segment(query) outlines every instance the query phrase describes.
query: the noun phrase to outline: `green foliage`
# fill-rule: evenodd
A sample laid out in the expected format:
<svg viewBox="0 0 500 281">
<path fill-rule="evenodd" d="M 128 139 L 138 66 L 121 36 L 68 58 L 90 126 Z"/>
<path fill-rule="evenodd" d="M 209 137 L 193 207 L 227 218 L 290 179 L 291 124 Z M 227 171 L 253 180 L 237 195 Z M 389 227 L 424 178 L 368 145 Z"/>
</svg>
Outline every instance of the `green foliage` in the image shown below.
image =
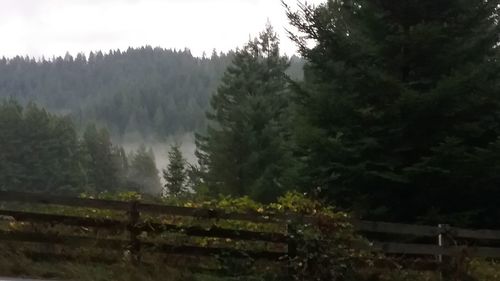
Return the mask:
<svg viewBox="0 0 500 281">
<path fill-rule="evenodd" d="M 232 54 L 215 53 L 210 57 L 201 58 L 193 57 L 189 50 L 175 50 L 148 47 L 130 48 L 124 51 L 113 50 L 108 53 L 94 52 L 87 57 L 81 54 L 74 58 L 70 55 L 39 61 L 31 58 L 17 57 L 0 61 L 0 98 L 12 97 L 23 103 L 34 101 L 52 111 L 69 113 L 79 127 L 84 129 L 87 123 L 96 123 L 109 129 L 111 135 L 116 138 L 122 137 L 128 140 L 159 138 L 178 133 L 189 132 L 203 128 L 205 123 L 204 114 L 209 105 L 210 96 L 216 88 L 222 74 L 232 58 Z"/>
<path fill-rule="evenodd" d="M 124 155 L 120 155 L 117 153 L 123 153 L 123 151 L 119 149 L 115 149 L 112 144 L 109 134 L 105 129 L 98 130 L 94 124 L 87 127 L 83 135 L 83 146 L 85 153 L 88 158 L 86 162 L 86 168 L 89 186 L 98 193 L 108 191 L 117 191 L 120 184 L 119 174 L 120 176 L 120 168 L 126 168 L 118 161 L 127 161 Z"/>
<path fill-rule="evenodd" d="M 94 125 L 89 125 L 84 132 L 82 139 L 78 138 L 76 130 L 68 117 L 61 117 L 53 115 L 31 103 L 24 108 L 14 101 L 3 101 L 0 106 L 0 189 L 27 192 L 76 195 L 83 192 L 93 194 L 101 194 L 106 192 L 133 191 L 158 195 L 161 191 L 161 186 L 152 150 L 146 151 L 145 147 L 141 147 L 131 158 L 130 163 L 123 148 L 112 144 L 109 133 L 104 129 L 99 129 Z"/>
<path fill-rule="evenodd" d="M 179 196 L 187 191 L 186 187 L 187 181 L 187 168 L 186 170 L 187 163 L 183 156 L 181 151 L 179 145 L 172 145 L 168 153 L 168 157 L 169 163 L 166 169 L 163 170 L 163 177 L 166 183 L 164 184 L 165 189 L 164 193 L 170 196 Z"/>
<path fill-rule="evenodd" d="M 177 203 L 187 207 L 197 207 L 221 209 L 230 212 L 244 213 L 251 212 L 266 214 L 291 214 L 310 216 L 318 219 L 318 224 L 290 223 L 287 229 L 280 228 L 276 225 L 245 222 L 216 222 L 217 226 L 235 229 L 240 229 L 269 232 L 278 232 L 285 231 L 293 233 L 293 237 L 296 241 L 297 255 L 284 257 L 284 261 L 288 261 L 289 272 L 294 272 L 294 277 L 284 277 L 252 261 L 249 263 L 245 263 L 246 269 L 237 269 L 238 265 L 233 262 L 231 258 L 222 258 L 221 262 L 231 267 L 225 269 L 230 271 L 249 272 L 258 280 L 280 280 L 284 278 L 290 280 L 362 280 L 366 277 L 363 271 L 356 270 L 362 264 L 368 265 L 373 257 L 366 252 L 358 250 L 351 245 L 361 245 L 365 242 L 355 232 L 349 221 L 349 217 L 344 213 L 335 211 L 333 207 L 326 207 L 319 202 L 307 198 L 300 193 L 293 192 L 285 194 L 274 203 L 266 205 L 254 201 L 247 197 L 238 198 L 222 197 L 216 200 L 206 201 L 191 200 L 184 203 L 177 201 Z M 213 244 L 217 241 L 208 237 L 199 241 L 204 244 L 223 246 L 227 243 L 237 246 L 235 241 L 226 242 L 222 244 Z M 262 245 L 255 245 L 251 250 L 262 249 Z"/>
<path fill-rule="evenodd" d="M 210 122 L 206 134 L 197 138 L 197 153 L 202 169 L 205 173 L 204 182 L 212 194 L 223 194 L 237 196 L 248 195 L 259 201 L 269 202 L 274 200 L 288 189 L 292 180 L 287 174 L 288 166 L 292 160 L 286 148 L 286 129 L 284 125 L 288 101 L 286 88 L 287 80 L 285 72 L 289 65 L 289 60 L 280 54 L 279 41 L 271 26 L 266 29 L 258 38 L 249 42 L 244 48 L 236 52 L 232 65 L 228 68 L 216 93 L 211 100 L 212 110 L 207 115 Z"/>
<path fill-rule="evenodd" d="M 498 261 L 477 260 L 471 260 L 469 263 L 467 268 L 470 275 L 477 280 L 482 281 L 494 281 L 500 279 L 500 266 Z"/>
<path fill-rule="evenodd" d="M 142 193 L 160 195 L 162 190 L 161 183 L 158 174 L 158 172 L 155 161 L 155 157 L 152 149 L 147 150 L 145 146 L 141 145 L 131 156 L 130 167 L 130 172 L 128 178 L 128 188 Z"/>
<path fill-rule="evenodd" d="M 111 280 L 130 281 L 155 281 L 159 280 L 174 281 L 185 281 L 189 274 L 183 273 L 176 269 L 171 267 L 160 266 L 146 267 L 134 267 L 125 262 L 118 262 L 110 265 L 87 262 L 84 257 L 77 263 L 69 261 L 56 261 L 48 259 L 39 259 L 35 261 L 27 256 L 23 253 L 24 247 L 13 247 L 13 245 L 4 245 L 0 244 L 0 249 L 3 254 L 0 258 L 0 273 L 3 276 L 11 276 L 31 278 L 36 278 L 64 280 L 93 281 L 107 281 Z"/>
<path fill-rule="evenodd" d="M 30 192 L 75 193 L 84 189 L 84 181 L 85 169 L 81 166 L 82 153 L 76 132 L 69 118 L 55 116 L 33 104 L 29 104 L 25 109 L 13 100 L 0 102 L 0 189 Z"/>
<path fill-rule="evenodd" d="M 289 20 L 299 31 L 293 37 L 298 44 L 301 53 L 307 60 L 304 83 L 295 84 L 295 100 L 294 137 L 296 145 L 295 153 L 305 166 L 302 172 L 304 188 L 309 192 L 319 187 L 319 195 L 341 207 L 355 210 L 359 215 L 374 219 L 435 223 L 439 220 L 458 225 L 481 226 L 494 226 L 500 217 L 497 206 L 497 199 L 500 194 L 498 177 L 494 176 L 495 166 L 488 168 L 486 162 L 495 163 L 500 160 L 496 148 L 500 131 L 498 116 L 500 109 L 498 43 L 498 1 L 465 0 L 461 1 L 378 1 L 356 0 L 352 1 L 329 1 L 316 7 L 302 5 L 299 12 L 288 10 Z"/>
</svg>

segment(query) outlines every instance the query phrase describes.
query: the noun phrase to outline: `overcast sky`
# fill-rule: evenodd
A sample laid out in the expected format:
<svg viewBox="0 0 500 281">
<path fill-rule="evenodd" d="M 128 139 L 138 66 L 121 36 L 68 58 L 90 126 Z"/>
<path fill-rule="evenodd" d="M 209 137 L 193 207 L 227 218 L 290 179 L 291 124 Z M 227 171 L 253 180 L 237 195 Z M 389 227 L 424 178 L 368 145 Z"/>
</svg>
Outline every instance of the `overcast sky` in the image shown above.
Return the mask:
<svg viewBox="0 0 500 281">
<path fill-rule="evenodd" d="M 67 52 L 74 54 L 94 50 L 125 49 L 130 46 L 136 47 L 146 45 L 181 49 L 189 47 L 195 55 L 201 55 L 205 50 L 209 55 L 214 48 L 220 51 L 226 51 L 242 45 L 252 36 L 257 35 L 264 27 L 267 20 L 271 22 L 281 37 L 283 50 L 289 54 L 294 53 L 297 48 L 286 37 L 287 20 L 280 0 L 0 0 L 0 56 L 11 57 L 16 55 L 43 56 L 63 55 Z M 307 0 L 308 3 L 317 4 L 326 0 Z M 295 6 L 297 0 L 286 0 L 290 5 Z"/>
</svg>

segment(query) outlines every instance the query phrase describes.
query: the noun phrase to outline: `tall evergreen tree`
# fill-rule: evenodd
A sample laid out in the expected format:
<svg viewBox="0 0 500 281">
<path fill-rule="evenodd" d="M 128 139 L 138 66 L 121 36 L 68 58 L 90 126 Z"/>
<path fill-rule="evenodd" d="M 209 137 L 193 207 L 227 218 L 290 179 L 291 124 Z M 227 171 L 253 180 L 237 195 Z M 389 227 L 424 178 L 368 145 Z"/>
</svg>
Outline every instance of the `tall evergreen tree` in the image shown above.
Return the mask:
<svg viewBox="0 0 500 281">
<path fill-rule="evenodd" d="M 152 149 L 147 150 L 145 146 L 142 145 L 132 154 L 131 159 L 129 177 L 129 185 L 134 189 L 139 192 L 148 194 L 157 195 L 161 194 L 162 188 L 155 161 L 155 157 Z"/>
<path fill-rule="evenodd" d="M 119 176 L 119 164 L 113 154 L 113 146 L 108 131 L 105 129 L 97 129 L 95 125 L 92 124 L 87 126 L 83 136 L 83 146 L 88 158 L 86 163 L 86 167 L 89 186 L 96 192 L 115 191 L 119 188 L 120 183 Z"/>
<path fill-rule="evenodd" d="M 115 144 L 112 148 L 112 152 L 113 164 L 116 168 L 117 172 L 118 184 L 116 191 L 124 190 L 128 189 L 127 188 L 129 169 L 129 163 L 128 158 L 125 151 L 123 147 L 116 145 Z"/>
<path fill-rule="evenodd" d="M 297 104 L 296 133 L 297 150 L 307 165 L 305 182 L 312 188 L 320 187 L 323 195 L 342 207 L 351 208 L 370 218 L 434 222 L 442 220 L 464 224 L 492 224 L 500 219 L 497 199 L 500 193 L 497 165 L 481 168 L 500 161 L 498 147 L 500 132 L 499 62 L 498 57 L 499 29 L 499 0 L 407 0 L 403 1 L 381 0 L 363 0 L 331 1 L 316 7 L 302 5 L 298 12 L 288 10 L 289 19 L 299 32 L 292 36 L 298 44 L 302 55 L 309 61 L 305 68 L 305 81 L 296 91 Z"/>
<path fill-rule="evenodd" d="M 168 157 L 169 163 L 166 169 L 163 170 L 163 177 L 165 181 L 164 189 L 164 194 L 171 196 L 177 196 L 187 191 L 186 187 L 187 181 L 187 171 L 186 169 L 187 163 L 183 156 L 181 151 L 179 145 L 175 144 L 176 145 L 171 145 L 170 150 L 168 153 Z"/>
<path fill-rule="evenodd" d="M 33 104 L 29 104 L 24 108 L 15 101 L 9 100 L 0 103 L 0 189 L 14 190 L 28 192 L 50 192 L 56 194 L 75 194 L 84 191 L 84 170 L 81 164 L 81 152 L 79 148 L 79 143 L 75 128 L 68 118 L 56 116 Z"/>
<path fill-rule="evenodd" d="M 228 194 L 238 196 L 249 195 L 260 201 L 271 201 L 283 192 L 286 188 L 290 188 L 287 178 L 283 176 L 286 170 L 287 160 L 287 154 L 283 146 L 284 141 L 283 114 L 287 107 L 287 79 L 285 72 L 289 65 L 288 60 L 280 54 L 279 41 L 271 26 L 269 26 L 256 39 L 250 42 L 242 49 L 236 52 L 233 63 L 227 70 L 223 77 L 217 92 L 211 101 L 212 111 L 207 114 L 210 123 L 205 136 L 198 136 L 197 145 L 200 162 L 206 171 L 205 182 L 213 193 Z"/>
</svg>

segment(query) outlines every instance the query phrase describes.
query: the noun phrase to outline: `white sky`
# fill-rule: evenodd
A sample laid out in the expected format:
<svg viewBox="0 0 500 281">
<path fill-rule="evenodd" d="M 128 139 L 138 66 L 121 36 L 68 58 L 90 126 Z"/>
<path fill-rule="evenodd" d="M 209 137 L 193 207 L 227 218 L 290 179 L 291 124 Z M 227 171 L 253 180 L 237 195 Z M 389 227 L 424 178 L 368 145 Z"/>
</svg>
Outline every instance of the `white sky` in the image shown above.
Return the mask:
<svg viewBox="0 0 500 281">
<path fill-rule="evenodd" d="M 279 0 L 0 0 L 0 56 L 12 57 L 16 55 L 43 56 L 64 55 L 67 51 L 74 55 L 80 52 L 87 53 L 92 50 L 125 49 L 130 46 L 135 47 L 147 45 L 181 49 L 190 48 L 194 55 L 201 55 L 205 50 L 209 55 L 214 47 L 219 51 L 225 51 L 241 46 L 263 29 L 268 19 L 280 35 L 283 50 L 290 55 L 296 51 L 294 44 L 286 37 L 285 29 L 288 25 L 284 9 Z M 327 0 L 306 0 L 311 4 L 321 3 Z M 296 7 L 296 0 L 286 0 L 292 7 Z"/>
</svg>

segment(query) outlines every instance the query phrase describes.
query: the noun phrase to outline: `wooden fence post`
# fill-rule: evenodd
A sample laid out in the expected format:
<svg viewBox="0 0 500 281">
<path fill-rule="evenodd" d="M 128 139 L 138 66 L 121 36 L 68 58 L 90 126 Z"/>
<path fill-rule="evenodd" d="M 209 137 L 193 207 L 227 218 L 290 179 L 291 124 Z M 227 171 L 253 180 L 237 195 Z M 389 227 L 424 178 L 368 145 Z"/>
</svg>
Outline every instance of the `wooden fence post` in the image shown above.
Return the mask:
<svg viewBox="0 0 500 281">
<path fill-rule="evenodd" d="M 288 261 L 288 280 L 297 280 L 297 275 L 298 271 L 296 267 L 297 267 L 297 263 L 296 259 L 297 255 L 297 232 L 295 228 L 292 223 L 289 222 L 287 225 L 287 235 L 288 241 L 287 245 Z"/>
<path fill-rule="evenodd" d="M 139 201 L 135 200 L 131 202 L 129 213 L 129 223 L 128 227 L 130 243 L 129 248 L 131 256 L 131 260 L 134 265 L 140 264 L 141 260 L 141 252 L 140 254 L 141 249 L 140 240 L 139 238 L 140 232 L 137 226 L 139 222 L 140 218 L 140 213 L 138 207 Z"/>
<path fill-rule="evenodd" d="M 438 224 L 439 233 L 438 236 L 438 245 L 439 247 L 443 247 L 444 245 L 444 238 L 443 234 L 445 230 L 444 229 L 444 225 L 442 224 Z M 441 264 L 443 261 L 443 255 L 439 254 L 437 257 L 437 261 Z"/>
<path fill-rule="evenodd" d="M 450 274 L 450 265 L 451 257 L 442 254 L 438 254 L 438 262 L 440 266 L 440 279 L 443 280 L 449 280 Z M 438 240 L 438 246 L 442 248 L 449 246 L 448 239 L 447 234 L 448 236 L 449 225 L 445 224 L 438 224 L 439 231 Z"/>
</svg>

